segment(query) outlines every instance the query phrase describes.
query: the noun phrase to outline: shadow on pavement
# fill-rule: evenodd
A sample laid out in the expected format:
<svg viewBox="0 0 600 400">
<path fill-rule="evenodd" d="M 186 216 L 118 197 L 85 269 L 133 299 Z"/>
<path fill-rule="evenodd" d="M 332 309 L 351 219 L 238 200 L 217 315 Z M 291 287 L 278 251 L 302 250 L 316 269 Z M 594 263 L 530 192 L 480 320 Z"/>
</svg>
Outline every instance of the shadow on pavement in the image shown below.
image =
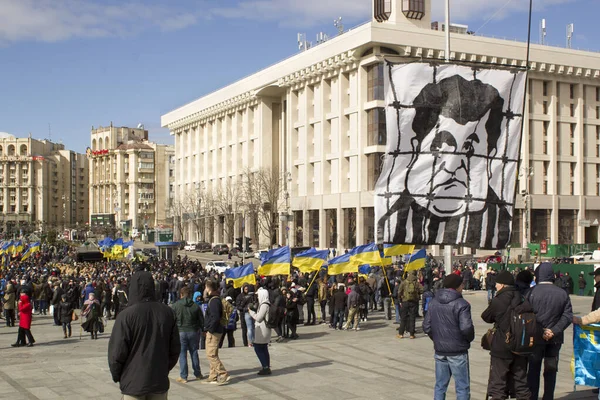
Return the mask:
<svg viewBox="0 0 600 400">
<path fill-rule="evenodd" d="M 591 388 L 588 390 L 583 390 L 571 393 L 565 396 L 555 398 L 558 400 L 595 400 L 599 398 L 597 393 L 593 393 Z"/>
<path fill-rule="evenodd" d="M 324 361 L 319 361 L 299 364 L 295 366 L 291 366 L 280 369 L 272 369 L 272 376 L 280 376 L 292 374 L 301 371 L 299 370 L 314 368 L 330 366 L 334 362 L 327 360 Z M 258 368 L 254 368 L 250 369 L 245 369 L 228 371 L 232 378 L 231 384 L 240 381 L 246 381 L 252 379 L 259 379 L 264 378 L 268 379 L 268 377 L 259 376 L 257 373 L 260 369 Z"/>
</svg>

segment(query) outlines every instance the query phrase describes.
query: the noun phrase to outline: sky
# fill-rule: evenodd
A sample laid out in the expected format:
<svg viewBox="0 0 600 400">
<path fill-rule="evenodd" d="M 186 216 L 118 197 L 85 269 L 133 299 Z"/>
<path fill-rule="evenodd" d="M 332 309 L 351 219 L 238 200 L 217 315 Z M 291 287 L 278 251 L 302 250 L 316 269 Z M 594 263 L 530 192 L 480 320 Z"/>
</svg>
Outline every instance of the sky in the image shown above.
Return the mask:
<svg viewBox="0 0 600 400">
<path fill-rule="evenodd" d="M 8 132 L 18 137 L 48 138 L 78 152 L 84 152 L 90 141 L 90 129 L 99 125 L 136 126 L 141 123 L 149 130 L 150 140 L 162 143 L 173 143 L 168 130 L 160 127 L 161 115 L 298 52 L 297 33 L 301 32 L 314 42 L 318 31 L 335 36 L 334 19 L 341 17 L 346 29 L 370 20 L 371 0 L 35 0 L 0 0 L 0 132 Z M 575 24 L 573 47 L 599 52 L 597 17 L 600 13 L 600 0 L 534 0 L 532 42 L 539 42 L 539 23 L 543 17 L 547 22 L 547 44 L 565 46 L 566 24 Z M 477 34 L 525 41 L 527 37 L 527 0 L 451 0 L 452 22 L 466 24 Z M 432 0 L 433 20 L 443 20 L 443 0 Z"/>
</svg>

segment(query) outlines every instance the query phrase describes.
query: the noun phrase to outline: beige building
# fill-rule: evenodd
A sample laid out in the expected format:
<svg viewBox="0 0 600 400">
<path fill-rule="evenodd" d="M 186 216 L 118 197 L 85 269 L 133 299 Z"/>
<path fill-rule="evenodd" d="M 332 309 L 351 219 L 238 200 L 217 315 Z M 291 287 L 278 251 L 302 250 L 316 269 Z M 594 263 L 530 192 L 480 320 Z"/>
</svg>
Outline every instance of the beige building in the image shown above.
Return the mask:
<svg viewBox="0 0 600 400">
<path fill-rule="evenodd" d="M 51 142 L 47 140 L 38 140 L 29 138 L 17 138 L 3 132 L 0 136 L 0 205 L 1 225 L 5 232 L 18 234 L 20 232 L 45 231 L 49 229 L 76 229 L 85 226 L 88 218 L 88 168 L 86 156 L 66 149 L 64 145 Z"/>
<path fill-rule="evenodd" d="M 390 11 L 386 22 L 371 21 L 164 115 L 161 122 L 175 136 L 176 196 L 183 196 L 197 186 L 217 186 L 229 179 L 237 179 L 248 168 L 255 171 L 265 167 L 278 167 L 286 186 L 281 197 L 289 196 L 278 230 L 278 243 L 343 249 L 374 240 L 373 187 L 379 175 L 386 142 L 383 94 L 383 62 L 385 58 L 409 62 L 419 60 L 438 62 L 444 61 L 445 33 L 431 27 L 430 0 L 400 1 L 373 0 L 377 10 Z M 525 123 L 522 147 L 522 163 L 512 243 L 517 246 L 546 239 L 549 244 L 574 243 L 597 243 L 600 213 L 600 54 L 533 44 L 531 48 L 531 69 L 526 110 L 529 120 Z M 459 61 L 518 66 L 525 66 L 526 44 L 452 32 L 450 59 Z M 222 241 L 217 228 L 213 241 Z"/>
<path fill-rule="evenodd" d="M 90 210 L 89 214 L 91 227 L 110 226 L 130 232 L 143 231 L 145 227 L 152 228 L 167 224 L 166 212 L 169 196 L 169 176 L 173 175 L 172 160 L 174 150 L 172 146 L 158 144 L 148 141 L 148 131 L 142 128 L 115 127 L 111 125 L 107 127 L 91 128 L 91 146 L 88 151 L 90 163 Z"/>
</svg>

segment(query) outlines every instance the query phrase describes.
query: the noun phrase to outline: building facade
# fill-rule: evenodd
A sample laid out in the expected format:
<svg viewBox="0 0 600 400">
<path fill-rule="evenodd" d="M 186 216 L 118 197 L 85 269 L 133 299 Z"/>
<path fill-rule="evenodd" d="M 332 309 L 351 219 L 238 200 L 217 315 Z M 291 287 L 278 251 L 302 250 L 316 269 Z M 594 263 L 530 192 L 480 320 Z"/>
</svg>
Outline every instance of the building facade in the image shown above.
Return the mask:
<svg viewBox="0 0 600 400">
<path fill-rule="evenodd" d="M 5 234 L 12 235 L 36 231 L 42 232 L 52 229 L 58 230 L 84 228 L 88 217 L 88 168 L 86 156 L 66 149 L 64 145 L 45 140 L 38 140 L 29 138 L 20 138 L 7 134 L 0 134 L 0 204 L 1 226 Z"/>
<path fill-rule="evenodd" d="M 384 23 L 374 20 L 164 115 L 161 122 L 175 137 L 176 197 L 184 196 L 198 186 L 218 187 L 230 180 L 239 180 L 247 170 L 258 171 L 263 168 L 277 168 L 282 177 L 282 210 L 277 229 L 277 242 L 284 244 L 344 249 L 374 240 L 375 232 L 373 201 L 386 141 L 383 65 L 384 59 L 410 62 L 418 60 L 444 62 L 445 33 L 431 28 L 430 1 L 422 0 L 412 2 L 374 0 L 374 12 L 385 6 L 388 19 Z M 600 54 L 532 44 L 524 130 L 512 242 L 515 247 L 544 240 L 549 244 L 598 243 L 600 209 Z M 458 61 L 502 65 L 525 66 L 526 44 L 471 35 L 452 33 L 450 58 Z M 223 219 L 212 219 L 217 228 L 212 241 L 225 240 L 217 234 Z"/>
<path fill-rule="evenodd" d="M 152 228 L 167 224 L 166 210 L 168 205 L 169 191 L 169 161 L 175 152 L 172 146 L 158 144 L 148 141 L 148 131 L 142 128 L 115 127 L 111 125 L 107 127 L 91 128 L 91 146 L 88 150 L 90 169 L 90 195 L 91 199 L 89 217 L 92 228 L 109 227 L 127 232 L 141 232 L 148 228 Z"/>
</svg>

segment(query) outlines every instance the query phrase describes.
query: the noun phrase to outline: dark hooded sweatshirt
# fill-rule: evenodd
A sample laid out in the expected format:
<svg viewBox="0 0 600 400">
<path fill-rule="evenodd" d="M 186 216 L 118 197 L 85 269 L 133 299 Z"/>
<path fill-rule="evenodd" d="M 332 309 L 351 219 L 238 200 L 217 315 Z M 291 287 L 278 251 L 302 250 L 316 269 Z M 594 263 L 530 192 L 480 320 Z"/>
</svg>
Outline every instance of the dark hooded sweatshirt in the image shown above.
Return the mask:
<svg viewBox="0 0 600 400">
<path fill-rule="evenodd" d="M 136 273 L 132 276 L 129 291 L 129 306 L 118 315 L 110 339 L 108 349 L 108 356 L 109 366 L 113 380 L 120 383 L 120 389 L 123 395 L 140 396 L 165 393 L 170 389 L 168 373 L 176 365 L 180 351 L 180 345 L 179 334 L 173 311 L 167 306 L 155 300 L 154 283 L 151 273 L 142 271 Z"/>
<path fill-rule="evenodd" d="M 554 274 L 552 264 L 545 262 L 540 264 L 536 270 L 537 280 L 537 285 L 531 289 L 527 297 L 532 306 L 539 324 L 541 328 L 553 330 L 554 336 L 548 343 L 564 343 L 563 331 L 571 324 L 573 315 L 571 302 L 569 296 L 566 291 L 552 284 L 554 280 Z"/>
</svg>

